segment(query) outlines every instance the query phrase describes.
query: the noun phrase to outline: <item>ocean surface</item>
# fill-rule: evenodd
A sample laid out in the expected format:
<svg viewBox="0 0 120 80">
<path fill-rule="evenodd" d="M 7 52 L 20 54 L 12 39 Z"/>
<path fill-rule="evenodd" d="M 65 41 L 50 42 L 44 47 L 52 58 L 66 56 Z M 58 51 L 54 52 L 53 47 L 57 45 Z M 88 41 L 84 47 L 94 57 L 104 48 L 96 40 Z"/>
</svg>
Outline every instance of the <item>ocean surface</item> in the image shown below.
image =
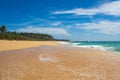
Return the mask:
<svg viewBox="0 0 120 80">
<path fill-rule="evenodd" d="M 120 41 L 82 41 L 78 42 L 68 42 L 63 44 L 69 44 L 73 46 L 74 47 L 78 47 L 91 48 L 98 49 L 106 51 L 110 51 L 118 53 L 120 53 Z"/>
</svg>

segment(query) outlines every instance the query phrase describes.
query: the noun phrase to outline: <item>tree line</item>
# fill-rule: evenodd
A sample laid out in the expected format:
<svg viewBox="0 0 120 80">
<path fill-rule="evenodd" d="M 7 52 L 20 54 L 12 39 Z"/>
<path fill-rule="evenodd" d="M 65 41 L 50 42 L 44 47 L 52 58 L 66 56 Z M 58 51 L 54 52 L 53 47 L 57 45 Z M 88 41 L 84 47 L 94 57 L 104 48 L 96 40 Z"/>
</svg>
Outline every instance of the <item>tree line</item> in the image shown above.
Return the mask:
<svg viewBox="0 0 120 80">
<path fill-rule="evenodd" d="M 38 41 L 45 41 L 49 40 L 50 42 L 50 40 L 61 41 L 69 41 L 65 39 L 55 39 L 50 35 L 46 34 L 34 33 L 20 32 L 11 32 L 7 31 L 7 30 L 6 26 L 2 25 L 0 28 L 0 39 L 2 40 L 6 39 L 4 40 L 25 40 Z"/>
</svg>

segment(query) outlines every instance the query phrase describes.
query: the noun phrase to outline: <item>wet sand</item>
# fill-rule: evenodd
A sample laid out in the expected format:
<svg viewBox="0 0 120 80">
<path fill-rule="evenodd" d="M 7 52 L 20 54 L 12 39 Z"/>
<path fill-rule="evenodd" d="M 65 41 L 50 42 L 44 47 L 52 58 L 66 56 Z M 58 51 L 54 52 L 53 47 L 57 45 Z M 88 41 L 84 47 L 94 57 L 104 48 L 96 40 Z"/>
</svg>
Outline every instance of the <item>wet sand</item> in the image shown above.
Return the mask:
<svg viewBox="0 0 120 80">
<path fill-rule="evenodd" d="M 1 51 L 0 54 L 0 80 L 119 80 L 120 78 L 120 55 L 118 54 L 114 54 L 107 52 L 98 50 L 81 48 L 74 48 L 66 46 L 40 46 L 42 47 L 37 47 L 25 49 L 16 50 L 6 51 Z"/>
</svg>

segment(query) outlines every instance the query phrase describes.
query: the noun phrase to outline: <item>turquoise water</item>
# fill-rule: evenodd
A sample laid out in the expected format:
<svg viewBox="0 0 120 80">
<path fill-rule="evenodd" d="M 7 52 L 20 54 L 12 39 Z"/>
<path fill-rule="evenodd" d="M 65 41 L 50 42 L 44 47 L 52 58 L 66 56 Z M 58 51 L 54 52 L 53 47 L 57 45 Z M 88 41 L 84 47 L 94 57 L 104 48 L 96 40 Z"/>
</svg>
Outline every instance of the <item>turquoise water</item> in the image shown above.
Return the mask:
<svg viewBox="0 0 120 80">
<path fill-rule="evenodd" d="M 105 50 L 113 51 L 118 52 L 120 52 L 120 41 L 92 41 L 88 42 L 87 41 L 83 42 L 71 42 L 71 44 L 72 44 L 76 47 L 85 47 L 98 49 Z"/>
</svg>

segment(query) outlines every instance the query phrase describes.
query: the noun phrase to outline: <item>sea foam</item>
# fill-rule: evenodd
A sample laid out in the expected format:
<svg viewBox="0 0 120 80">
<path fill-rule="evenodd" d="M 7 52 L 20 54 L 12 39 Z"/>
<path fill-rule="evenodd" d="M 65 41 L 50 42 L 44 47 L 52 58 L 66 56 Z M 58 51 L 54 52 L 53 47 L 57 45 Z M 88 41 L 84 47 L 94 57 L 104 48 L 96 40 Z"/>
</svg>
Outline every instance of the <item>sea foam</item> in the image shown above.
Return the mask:
<svg viewBox="0 0 120 80">
<path fill-rule="evenodd" d="M 58 61 L 57 58 L 49 56 L 46 56 L 42 54 L 39 56 L 39 60 L 43 62 L 57 62 Z"/>
<path fill-rule="evenodd" d="M 82 45 L 82 43 L 78 42 L 80 43 L 76 43 L 64 42 L 65 41 L 61 42 L 63 41 L 57 43 L 62 44 L 68 45 L 72 47 L 76 47 L 87 48 L 97 49 L 105 51 L 114 51 L 116 49 L 113 47 L 108 47 L 100 45 Z"/>
<path fill-rule="evenodd" d="M 99 45 L 80 45 L 74 44 L 71 46 L 76 47 L 89 48 L 102 50 L 105 51 L 109 50 L 112 51 L 115 49 L 112 47 L 106 47 Z"/>
</svg>

